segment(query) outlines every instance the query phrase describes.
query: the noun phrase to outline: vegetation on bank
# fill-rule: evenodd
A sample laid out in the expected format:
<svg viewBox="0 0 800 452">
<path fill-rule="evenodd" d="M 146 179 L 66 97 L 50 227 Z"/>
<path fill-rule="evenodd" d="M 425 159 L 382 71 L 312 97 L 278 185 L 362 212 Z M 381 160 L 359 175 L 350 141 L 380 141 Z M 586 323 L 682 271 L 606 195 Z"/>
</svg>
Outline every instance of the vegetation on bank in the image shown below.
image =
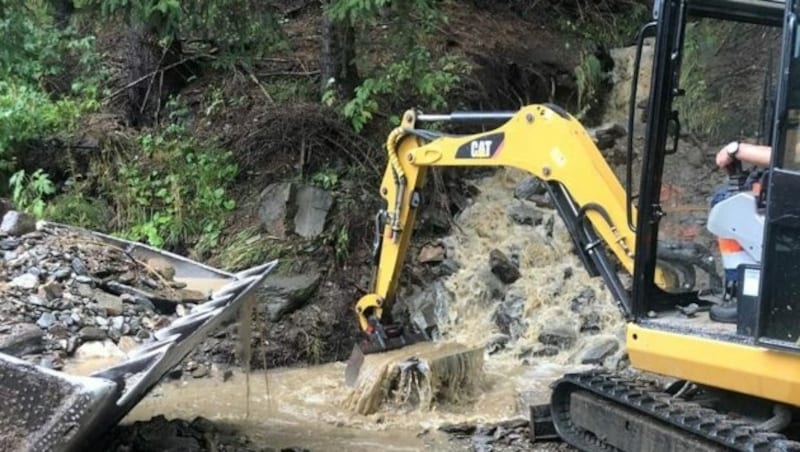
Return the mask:
<svg viewBox="0 0 800 452">
<path fill-rule="evenodd" d="M 170 249 L 192 250 L 204 256 L 216 250 L 228 265 L 239 268 L 249 260 L 295 252 L 247 226 L 234 233 L 241 241 L 220 241 L 244 190 L 258 191 L 260 187 L 247 187 L 251 169 L 241 167 L 243 149 L 226 136 L 228 128 L 247 127 L 248 117 L 229 117 L 255 102 L 232 82 L 255 89 L 265 109 L 310 102 L 337 115 L 335 120 L 364 140 L 342 145 L 368 146 L 379 159 L 385 134 L 406 106 L 438 111 L 460 107 L 458 93 L 474 66 L 463 52 L 452 52 L 441 42 L 453 10 L 468 2 L 425 0 L 336 0 L 297 2 L 262 2 L 251 0 L 39 0 L 28 2 L 0 0 L 0 32 L 5 38 L 0 46 L 0 180 L 0 195 L 12 198 L 19 207 L 41 217 L 105 231 Z M 576 34 L 577 50 L 583 55 L 573 74 L 580 92 L 576 108 L 591 108 L 605 79 L 600 56 L 607 47 L 630 44 L 637 28 L 648 17 L 645 2 L 631 0 L 573 1 L 497 2 L 527 15 L 531 8 L 547 8 L 563 19 L 561 30 Z M 368 177 L 373 192 L 383 161 L 365 162 L 354 150 L 344 165 L 334 162 L 301 174 L 304 180 L 337 193 L 346 205 L 359 205 L 358 184 L 343 183 L 344 178 L 358 181 Z M 319 67 L 282 69 L 304 45 L 291 38 L 292 27 L 306 27 L 305 32 L 319 37 L 310 48 Z M 348 257 L 351 236 L 346 216 L 323 238 L 341 262 Z M 264 244 L 243 248 L 242 243 Z M 228 242 L 237 246 L 221 249 Z"/>
</svg>

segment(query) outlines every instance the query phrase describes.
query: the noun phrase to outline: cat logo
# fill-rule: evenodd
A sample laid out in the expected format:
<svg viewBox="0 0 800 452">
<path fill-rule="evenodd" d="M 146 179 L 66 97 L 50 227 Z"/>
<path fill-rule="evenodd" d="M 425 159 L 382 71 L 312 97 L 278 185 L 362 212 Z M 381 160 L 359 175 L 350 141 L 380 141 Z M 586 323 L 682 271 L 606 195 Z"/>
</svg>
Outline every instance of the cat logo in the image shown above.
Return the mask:
<svg viewBox="0 0 800 452">
<path fill-rule="evenodd" d="M 489 158 L 491 155 L 491 150 L 493 146 L 493 142 L 490 140 L 475 140 L 470 143 L 470 154 L 471 158 Z"/>
<path fill-rule="evenodd" d="M 456 159 L 486 159 L 496 157 L 499 152 L 502 148 L 504 137 L 504 133 L 495 133 L 472 140 L 460 146 L 456 153 Z"/>
</svg>

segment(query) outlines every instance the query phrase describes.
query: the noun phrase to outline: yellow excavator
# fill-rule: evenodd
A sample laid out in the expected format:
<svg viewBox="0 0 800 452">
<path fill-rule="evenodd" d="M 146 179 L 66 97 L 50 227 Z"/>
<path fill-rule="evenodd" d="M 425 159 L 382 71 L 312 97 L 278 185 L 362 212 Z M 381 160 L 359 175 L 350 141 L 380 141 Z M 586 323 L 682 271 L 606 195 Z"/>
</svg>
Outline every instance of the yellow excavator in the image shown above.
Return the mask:
<svg viewBox="0 0 800 452">
<path fill-rule="evenodd" d="M 510 166 L 526 170 L 545 183 L 549 196 L 572 237 L 578 255 L 592 276 L 601 276 L 627 319 L 626 346 L 632 368 L 676 381 L 666 387 L 640 377 L 602 369 L 566 375 L 554 384 L 549 410 L 558 435 L 569 444 L 586 451 L 662 451 L 699 450 L 800 451 L 800 433 L 795 422 L 800 404 L 800 195 L 800 134 L 800 37 L 796 31 L 800 0 L 655 0 L 651 20 L 638 33 L 633 84 L 636 88 L 644 40 L 654 38 L 653 61 L 638 193 L 633 193 L 631 172 L 636 89 L 631 95 L 628 128 L 628 170 L 625 185 L 619 181 L 585 128 L 571 114 L 554 104 L 533 104 L 512 112 L 460 112 L 436 115 L 408 111 L 386 140 L 389 162 L 380 189 L 386 207 L 376 216 L 375 269 L 372 291 L 357 302 L 354 311 L 365 338 L 353 353 L 373 353 L 431 339 L 424 331 L 393 323 L 390 313 L 428 170 L 432 167 Z M 677 284 L 675 269 L 687 267 L 658 246 L 665 210 L 661 200 L 665 160 L 675 152 L 681 125 L 673 103 L 682 93 L 680 73 L 688 23 L 702 18 L 770 27 L 781 32 L 781 55 L 766 135 L 773 148 L 772 162 L 756 184 L 745 185 L 741 167 L 733 168 L 731 191 L 711 209 L 706 226 L 736 257 L 725 260 L 724 305 L 711 301 L 700 291 Z M 417 124 L 432 121 L 494 125 L 489 130 L 467 135 L 450 135 L 420 128 Z M 632 277 L 625 285 L 619 275 L 620 269 Z"/>
</svg>

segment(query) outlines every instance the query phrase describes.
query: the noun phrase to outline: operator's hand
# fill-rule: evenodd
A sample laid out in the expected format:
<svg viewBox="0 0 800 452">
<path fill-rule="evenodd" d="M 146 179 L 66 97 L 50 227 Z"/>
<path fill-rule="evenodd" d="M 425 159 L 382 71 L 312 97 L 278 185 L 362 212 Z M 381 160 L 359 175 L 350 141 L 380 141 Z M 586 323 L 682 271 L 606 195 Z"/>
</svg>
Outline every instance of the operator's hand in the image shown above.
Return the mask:
<svg viewBox="0 0 800 452">
<path fill-rule="evenodd" d="M 733 158 L 729 154 L 729 152 L 733 151 L 738 144 L 735 142 L 731 142 L 719 151 L 716 156 L 716 163 L 718 167 L 722 169 L 727 171 L 727 170 L 733 162 Z"/>
</svg>

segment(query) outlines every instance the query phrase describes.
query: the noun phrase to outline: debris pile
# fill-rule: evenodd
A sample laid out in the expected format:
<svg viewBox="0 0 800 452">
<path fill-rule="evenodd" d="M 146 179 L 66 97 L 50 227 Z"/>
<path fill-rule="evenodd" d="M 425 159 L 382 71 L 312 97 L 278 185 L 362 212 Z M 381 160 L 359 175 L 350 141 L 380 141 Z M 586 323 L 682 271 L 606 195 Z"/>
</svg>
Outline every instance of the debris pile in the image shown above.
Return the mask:
<svg viewBox="0 0 800 452">
<path fill-rule="evenodd" d="M 175 280 L 175 269 L 163 259 L 140 260 L 131 254 L 85 231 L 48 224 L 34 224 L 25 215 L 10 211 L 4 217 L 4 221 L 13 213 L 26 227 L 4 228 L 0 236 L 0 351 L 52 369 L 62 369 L 65 360 L 78 354 L 114 356 L 133 348 L 150 337 L 153 332 L 190 311 L 193 304 L 200 303 L 207 299 L 207 294 L 187 289 L 186 284 Z"/>
<path fill-rule="evenodd" d="M 277 451 L 271 448 L 258 447 L 245 435 L 235 429 L 224 426 L 202 417 L 196 417 L 190 422 L 186 420 L 178 419 L 167 420 L 165 416 L 157 416 L 146 422 L 136 422 L 130 425 L 123 425 L 117 426 L 108 437 L 110 441 L 105 450 L 116 452 L 145 451 L 162 451 L 166 450 L 192 452 L 208 451 L 229 452 L 258 452 Z M 280 452 L 302 452 L 307 450 L 300 448 L 282 448 Z"/>
</svg>

